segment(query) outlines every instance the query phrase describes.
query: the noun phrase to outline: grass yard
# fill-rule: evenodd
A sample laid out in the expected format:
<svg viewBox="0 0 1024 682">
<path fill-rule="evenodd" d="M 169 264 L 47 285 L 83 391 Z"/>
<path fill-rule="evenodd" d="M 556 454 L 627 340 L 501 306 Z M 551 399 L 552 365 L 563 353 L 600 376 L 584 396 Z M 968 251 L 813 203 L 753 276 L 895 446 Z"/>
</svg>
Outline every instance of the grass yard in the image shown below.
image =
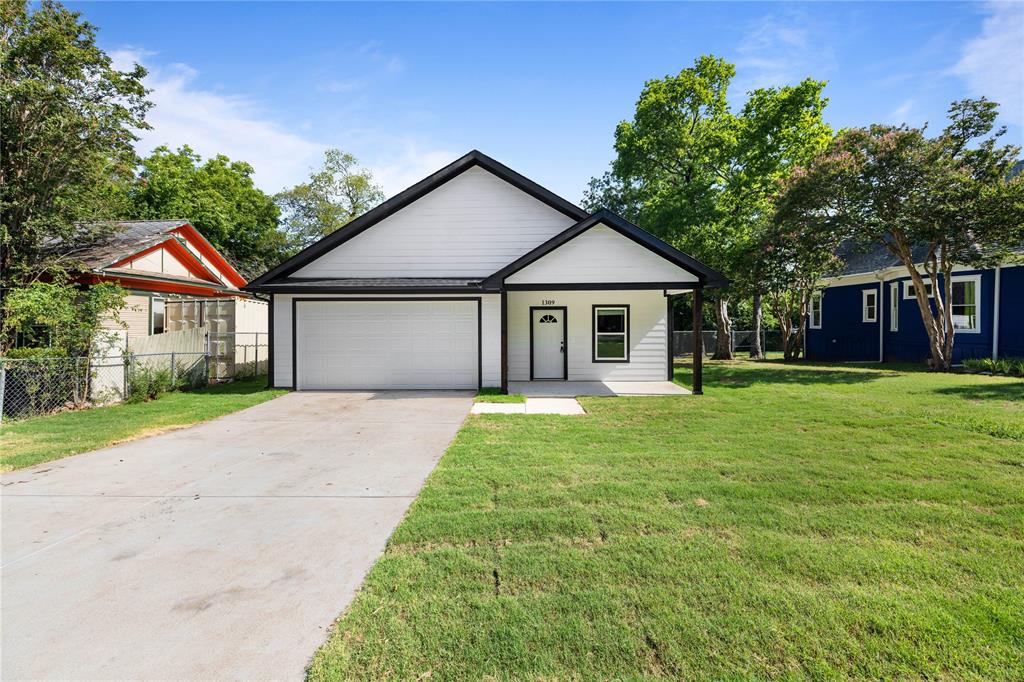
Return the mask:
<svg viewBox="0 0 1024 682">
<path fill-rule="evenodd" d="M 0 471 L 9 471 L 108 446 L 120 442 L 198 423 L 258 404 L 282 394 L 287 391 L 266 389 L 266 376 L 184 392 L 168 393 L 153 401 L 134 404 L 119 404 L 106 407 L 47 415 L 3 424 L 0 428 Z"/>
<path fill-rule="evenodd" d="M 525 395 L 521 394 L 502 394 L 500 388 L 481 388 L 475 398 L 475 402 L 500 403 L 525 403 L 526 399 Z"/>
<path fill-rule="evenodd" d="M 1024 381 L 967 375 L 934 375 L 903 367 L 707 363 L 704 397 L 583 399 L 586 417 L 483 415 L 470 417 L 309 669 L 310 679 L 667 679 L 836 678 L 1021 679 L 1024 674 Z"/>
</svg>

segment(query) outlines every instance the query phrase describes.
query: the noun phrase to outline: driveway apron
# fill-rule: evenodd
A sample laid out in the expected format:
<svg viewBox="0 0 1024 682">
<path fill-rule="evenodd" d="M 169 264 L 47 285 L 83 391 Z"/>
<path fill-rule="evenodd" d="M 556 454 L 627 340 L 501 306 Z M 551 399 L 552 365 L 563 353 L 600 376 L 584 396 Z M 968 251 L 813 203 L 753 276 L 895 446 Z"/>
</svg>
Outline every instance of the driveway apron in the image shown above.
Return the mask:
<svg viewBox="0 0 1024 682">
<path fill-rule="evenodd" d="M 207 423 L 3 475 L 0 528 L 0 613 L 2 628 L 2 679 L 298 679 L 335 618 L 342 612 L 471 408 L 472 393 L 448 391 L 297 392 Z"/>
</svg>

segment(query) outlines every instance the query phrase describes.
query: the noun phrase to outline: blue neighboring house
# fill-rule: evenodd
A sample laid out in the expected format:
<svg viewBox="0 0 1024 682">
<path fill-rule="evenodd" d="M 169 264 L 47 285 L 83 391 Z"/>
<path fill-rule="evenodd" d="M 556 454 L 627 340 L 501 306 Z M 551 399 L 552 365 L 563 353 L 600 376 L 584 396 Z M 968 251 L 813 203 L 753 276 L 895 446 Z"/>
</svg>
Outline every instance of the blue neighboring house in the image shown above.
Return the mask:
<svg viewBox="0 0 1024 682">
<path fill-rule="evenodd" d="M 812 360 L 839 361 L 877 361 L 923 362 L 930 357 L 927 337 L 913 290 L 913 285 L 904 265 L 882 246 L 870 251 L 857 250 L 844 245 L 845 268 L 836 276 L 826 279 L 824 289 L 813 296 L 806 334 L 806 357 Z M 997 267 L 983 270 L 960 268 L 953 273 L 954 322 L 957 328 L 954 344 L 954 362 L 958 363 L 967 358 L 996 357 L 1024 357 L 1024 263 L 1007 263 Z"/>
</svg>

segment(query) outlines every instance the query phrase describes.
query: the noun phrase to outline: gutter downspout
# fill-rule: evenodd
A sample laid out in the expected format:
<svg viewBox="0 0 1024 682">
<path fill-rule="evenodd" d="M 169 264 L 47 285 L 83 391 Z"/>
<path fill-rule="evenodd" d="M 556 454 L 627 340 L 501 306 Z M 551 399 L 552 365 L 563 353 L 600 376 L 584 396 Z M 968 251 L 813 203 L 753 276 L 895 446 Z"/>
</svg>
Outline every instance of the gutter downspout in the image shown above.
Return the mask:
<svg viewBox="0 0 1024 682">
<path fill-rule="evenodd" d="M 997 360 L 999 356 L 999 325 L 1000 319 L 999 315 L 1000 311 L 1001 287 L 1001 265 L 997 265 L 995 271 L 994 300 L 992 353 L 992 359 Z"/>
</svg>

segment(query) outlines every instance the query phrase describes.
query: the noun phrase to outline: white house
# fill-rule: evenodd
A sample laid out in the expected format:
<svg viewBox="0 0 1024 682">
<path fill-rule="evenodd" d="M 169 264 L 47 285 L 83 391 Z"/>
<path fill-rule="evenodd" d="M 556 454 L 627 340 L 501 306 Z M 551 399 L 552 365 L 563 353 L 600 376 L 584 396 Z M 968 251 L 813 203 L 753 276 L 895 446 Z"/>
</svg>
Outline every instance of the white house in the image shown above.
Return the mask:
<svg viewBox="0 0 1024 682">
<path fill-rule="evenodd" d="M 271 385 L 303 389 L 468 388 L 500 387 L 507 392 L 509 381 L 662 381 L 672 376 L 670 295 L 692 293 L 699 299 L 703 288 L 723 285 L 725 279 L 715 271 L 606 209 L 592 215 L 476 150 L 471 152 L 252 281 L 245 289 L 271 295 Z M 693 391 L 700 392 L 699 353 Z"/>
</svg>

